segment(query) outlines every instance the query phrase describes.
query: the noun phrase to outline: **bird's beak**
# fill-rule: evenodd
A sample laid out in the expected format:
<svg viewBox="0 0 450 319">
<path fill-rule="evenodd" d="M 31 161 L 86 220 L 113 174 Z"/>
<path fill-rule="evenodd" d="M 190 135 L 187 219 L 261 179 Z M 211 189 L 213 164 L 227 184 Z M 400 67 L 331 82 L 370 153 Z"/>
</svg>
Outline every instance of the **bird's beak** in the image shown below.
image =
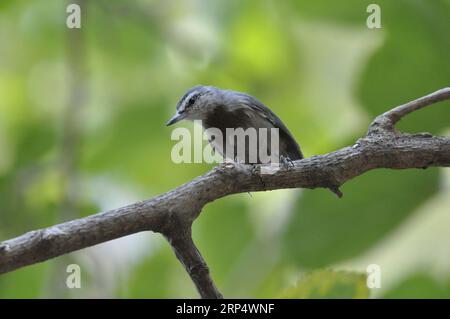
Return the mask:
<svg viewBox="0 0 450 319">
<path fill-rule="evenodd" d="M 185 118 L 184 114 L 180 114 L 178 111 L 172 118 L 167 121 L 166 126 L 169 126 L 178 122 L 183 119 Z"/>
</svg>

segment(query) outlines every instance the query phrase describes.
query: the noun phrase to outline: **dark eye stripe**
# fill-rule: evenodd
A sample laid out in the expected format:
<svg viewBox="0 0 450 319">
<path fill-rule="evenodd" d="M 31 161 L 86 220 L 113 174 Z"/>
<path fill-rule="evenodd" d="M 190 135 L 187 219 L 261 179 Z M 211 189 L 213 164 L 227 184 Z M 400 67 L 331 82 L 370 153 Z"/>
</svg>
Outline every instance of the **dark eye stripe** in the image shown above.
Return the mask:
<svg viewBox="0 0 450 319">
<path fill-rule="evenodd" d="M 191 95 L 191 96 L 185 105 L 185 108 L 187 108 L 193 105 L 202 94 L 203 93 L 195 93 Z M 185 100 L 187 98 L 186 96 Z"/>
<path fill-rule="evenodd" d="M 188 106 L 190 106 L 195 103 L 195 102 L 197 99 L 199 95 L 200 94 L 196 94 L 194 95 L 190 98 L 188 102 Z"/>
</svg>

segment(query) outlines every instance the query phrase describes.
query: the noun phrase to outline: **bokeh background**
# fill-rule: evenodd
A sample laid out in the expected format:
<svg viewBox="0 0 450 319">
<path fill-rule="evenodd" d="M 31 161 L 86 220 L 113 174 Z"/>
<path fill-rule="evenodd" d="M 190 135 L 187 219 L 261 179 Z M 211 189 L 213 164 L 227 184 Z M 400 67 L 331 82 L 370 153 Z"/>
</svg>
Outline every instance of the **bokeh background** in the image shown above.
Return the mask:
<svg viewBox="0 0 450 319">
<path fill-rule="evenodd" d="M 450 0 L 376 0 L 381 7 L 382 29 L 367 29 L 367 7 L 373 0 L 318 1 L 232 0 L 107 1 L 103 0 L 78 2 L 82 5 L 82 30 L 69 30 L 66 26 L 66 1 L 41 0 L 25 1 L 0 1 L 0 214 L 0 241 L 28 231 L 145 199 L 169 190 L 209 170 L 213 164 L 174 164 L 171 160 L 171 129 L 164 126 L 185 90 L 198 83 L 249 92 L 271 107 L 285 122 L 308 156 L 325 153 L 351 144 L 364 134 L 372 118 L 387 109 L 450 85 Z M 433 168 L 425 170 L 375 170 L 343 185 L 344 197 L 340 200 L 327 190 L 287 190 L 230 196 L 207 205 L 193 229 L 194 238 L 211 269 L 211 274 L 226 297 L 368 297 L 374 298 L 413 297 L 450 297 L 450 169 Z M 92 298 L 141 298 L 198 297 L 195 288 L 163 238 L 159 234 L 143 233 L 119 239 L 0 276 L 0 298 Z M 450 104 L 440 103 L 410 115 L 398 125 L 403 131 L 450 135 Z M 78 263 L 82 271 L 82 289 L 69 289 L 65 286 L 67 264 Z M 381 266 L 382 287 L 369 292 L 365 286 L 366 269 L 371 263 Z M 189 122 L 177 125 L 192 128 Z"/>
</svg>

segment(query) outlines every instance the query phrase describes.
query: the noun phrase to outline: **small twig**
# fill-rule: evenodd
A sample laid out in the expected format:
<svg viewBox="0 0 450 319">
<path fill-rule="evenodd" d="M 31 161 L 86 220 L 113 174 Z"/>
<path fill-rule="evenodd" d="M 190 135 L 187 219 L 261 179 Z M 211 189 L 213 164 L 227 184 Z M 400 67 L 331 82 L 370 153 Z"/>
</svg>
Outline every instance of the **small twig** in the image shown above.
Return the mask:
<svg viewBox="0 0 450 319">
<path fill-rule="evenodd" d="M 368 135 L 379 132 L 379 128 L 388 131 L 393 131 L 395 125 L 400 119 L 409 114 L 420 109 L 433 104 L 450 99 L 450 87 L 447 87 L 407 103 L 396 107 L 376 117 L 370 126 L 369 129 Z"/>
</svg>

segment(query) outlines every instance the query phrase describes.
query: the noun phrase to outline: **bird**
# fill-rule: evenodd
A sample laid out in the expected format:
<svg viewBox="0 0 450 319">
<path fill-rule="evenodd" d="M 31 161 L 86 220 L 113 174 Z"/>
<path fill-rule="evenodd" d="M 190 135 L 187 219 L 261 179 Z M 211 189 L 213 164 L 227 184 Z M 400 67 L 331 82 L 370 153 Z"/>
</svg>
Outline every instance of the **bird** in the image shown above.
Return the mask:
<svg viewBox="0 0 450 319">
<path fill-rule="evenodd" d="M 298 144 L 286 126 L 276 114 L 256 98 L 246 93 L 209 86 L 197 85 L 187 90 L 177 104 L 175 115 L 167 121 L 166 125 L 170 126 L 182 120 L 201 121 L 201 125 L 208 135 L 208 139 L 214 151 L 216 151 L 226 159 L 236 162 L 247 164 L 263 164 L 268 162 L 289 163 L 293 161 L 302 159 L 303 155 Z M 237 129 L 245 130 L 252 129 L 256 130 L 257 134 L 247 136 L 245 140 L 236 141 L 234 135 Z M 262 151 L 271 156 L 269 160 L 260 155 Z M 278 136 L 270 134 L 271 129 L 277 129 Z M 278 138 L 278 144 L 272 144 L 272 138 Z M 252 146 L 256 146 L 256 156 L 252 151 Z M 213 128 L 217 134 L 208 134 Z M 243 152 L 239 153 L 239 147 L 243 147 Z M 279 150 L 271 149 L 275 145 Z"/>
</svg>

